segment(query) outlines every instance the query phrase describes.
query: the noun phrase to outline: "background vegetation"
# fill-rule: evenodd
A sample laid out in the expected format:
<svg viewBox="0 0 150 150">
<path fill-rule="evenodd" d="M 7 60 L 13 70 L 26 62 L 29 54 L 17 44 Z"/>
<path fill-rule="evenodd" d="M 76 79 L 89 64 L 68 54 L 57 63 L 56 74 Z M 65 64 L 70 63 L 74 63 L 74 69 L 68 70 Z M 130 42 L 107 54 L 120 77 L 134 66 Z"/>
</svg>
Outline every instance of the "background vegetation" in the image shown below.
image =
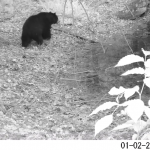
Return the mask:
<svg viewBox="0 0 150 150">
<path fill-rule="evenodd" d="M 65 15 L 63 16 L 64 12 L 64 5 L 65 1 L 55 0 L 15 0 L 7 1 L 1 0 L 0 35 L 0 128 L 0 139 L 65 139 L 77 139 L 81 140 L 86 139 L 104 139 L 131 139 L 135 130 L 129 129 L 110 132 L 111 129 L 120 124 L 129 120 L 129 117 L 122 115 L 115 119 L 111 126 L 102 131 L 94 138 L 94 129 L 95 121 L 113 112 L 114 108 L 110 109 L 89 117 L 89 114 L 98 106 L 108 101 L 114 101 L 115 99 L 106 94 L 114 86 L 118 87 L 122 85 L 126 87 L 132 87 L 137 84 L 137 79 L 140 80 L 142 76 L 130 76 L 123 78 L 119 75 L 134 66 L 130 65 L 121 68 L 112 68 L 118 61 L 122 57 L 133 52 L 133 50 L 130 45 L 132 42 L 131 40 L 137 30 L 145 27 L 142 22 L 148 22 L 149 18 L 148 15 L 137 20 L 122 20 L 116 17 L 117 12 L 123 10 L 130 0 L 84 0 L 80 3 L 77 1 L 73 1 L 74 25 L 73 22 L 72 10 L 69 0 L 66 4 Z M 28 17 L 42 11 L 49 11 L 56 12 L 61 22 L 57 25 L 53 25 L 51 40 L 45 40 L 43 45 L 39 46 L 33 41 L 31 45 L 26 49 L 21 47 L 21 39 L 22 27 L 25 21 Z M 145 105 L 149 98 L 149 89 L 145 88 L 143 95 Z M 83 5 L 86 11 L 83 10 Z M 64 27 L 63 24 L 63 19 L 64 17 Z"/>
</svg>

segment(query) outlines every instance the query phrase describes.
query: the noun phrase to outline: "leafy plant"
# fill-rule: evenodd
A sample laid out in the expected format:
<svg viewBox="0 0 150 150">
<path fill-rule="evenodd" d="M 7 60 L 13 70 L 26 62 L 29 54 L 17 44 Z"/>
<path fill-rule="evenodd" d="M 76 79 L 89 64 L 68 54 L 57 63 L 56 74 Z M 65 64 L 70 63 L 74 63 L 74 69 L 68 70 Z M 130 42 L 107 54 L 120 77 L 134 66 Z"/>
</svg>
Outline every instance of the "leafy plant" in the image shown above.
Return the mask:
<svg viewBox="0 0 150 150">
<path fill-rule="evenodd" d="M 114 106 L 116 106 L 116 108 L 111 115 L 108 115 L 102 118 L 96 122 L 95 127 L 95 136 L 101 131 L 109 126 L 113 121 L 113 115 L 116 110 L 121 106 L 125 106 L 125 108 L 122 112 L 122 114 L 127 115 L 132 119 L 130 120 L 125 123 L 114 128 L 113 130 L 117 130 L 127 128 L 131 128 L 135 130 L 137 134 L 133 135 L 132 139 L 139 139 L 140 136 L 142 131 L 146 131 L 143 129 L 147 129 L 148 126 L 150 126 L 150 110 L 149 106 L 145 106 L 141 98 L 142 93 L 144 88 L 144 86 L 146 86 L 150 88 L 150 59 L 147 59 L 147 56 L 150 55 L 150 51 L 145 51 L 143 48 L 142 50 L 144 54 L 144 58 L 134 54 L 128 55 L 124 57 L 119 61 L 115 67 L 119 67 L 131 64 L 137 62 L 143 62 L 144 64 L 144 68 L 138 67 L 139 68 L 134 68 L 125 72 L 120 76 L 125 76 L 133 74 L 140 74 L 144 75 L 143 84 L 141 90 L 140 89 L 138 85 L 132 88 L 125 88 L 121 86 L 119 88 L 113 87 L 108 93 L 112 96 L 116 96 L 116 102 L 107 102 L 101 105 L 93 111 L 90 115 L 96 114 L 100 111 L 107 110 L 105 109 L 110 109 Z M 147 122 L 141 120 L 141 116 L 143 115 L 144 112 L 146 114 L 148 118 Z M 127 101 L 130 97 L 134 95 L 136 93 L 138 94 L 138 98 Z M 141 139 L 150 139 L 150 134 L 144 134 Z M 124 97 L 126 101 L 124 103 L 120 104 L 119 103 L 120 97 L 121 99 L 124 95 Z M 150 105 L 150 99 L 148 104 Z"/>
</svg>

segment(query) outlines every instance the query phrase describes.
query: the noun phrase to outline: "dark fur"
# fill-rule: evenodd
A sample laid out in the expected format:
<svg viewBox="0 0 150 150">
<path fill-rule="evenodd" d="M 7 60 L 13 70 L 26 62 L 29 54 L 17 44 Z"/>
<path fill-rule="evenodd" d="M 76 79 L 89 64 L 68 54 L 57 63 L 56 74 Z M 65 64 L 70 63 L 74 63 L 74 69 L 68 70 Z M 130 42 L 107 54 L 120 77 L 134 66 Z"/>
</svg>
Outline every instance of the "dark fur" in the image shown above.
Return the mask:
<svg viewBox="0 0 150 150">
<path fill-rule="evenodd" d="M 51 30 L 51 25 L 56 23 L 58 22 L 58 18 L 56 14 L 54 13 L 48 12 L 50 13 L 46 12 L 42 12 L 36 15 L 30 16 L 25 22 L 23 26 L 22 32 L 22 36 L 21 38 L 22 42 L 22 46 L 25 47 L 26 47 L 30 44 L 32 40 L 34 40 L 39 44 L 41 45 L 43 43 L 43 39 L 50 39 L 51 37 L 51 33 L 50 28 Z"/>
</svg>

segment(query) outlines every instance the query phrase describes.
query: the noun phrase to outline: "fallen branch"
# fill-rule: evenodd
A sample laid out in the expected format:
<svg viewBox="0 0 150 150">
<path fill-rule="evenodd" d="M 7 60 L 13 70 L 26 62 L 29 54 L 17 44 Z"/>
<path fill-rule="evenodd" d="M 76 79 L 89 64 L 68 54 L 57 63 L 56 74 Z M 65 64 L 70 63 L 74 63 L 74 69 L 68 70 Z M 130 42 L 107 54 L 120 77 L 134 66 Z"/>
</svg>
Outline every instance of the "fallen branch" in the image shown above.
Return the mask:
<svg viewBox="0 0 150 150">
<path fill-rule="evenodd" d="M 88 41 L 92 43 L 100 43 L 97 41 L 91 40 L 84 37 L 82 37 L 74 33 L 72 33 L 69 29 L 59 28 L 54 27 L 56 28 L 53 27 L 54 30 L 60 31 L 68 34 L 76 37 L 76 38 L 80 38 L 79 39 Z"/>
</svg>

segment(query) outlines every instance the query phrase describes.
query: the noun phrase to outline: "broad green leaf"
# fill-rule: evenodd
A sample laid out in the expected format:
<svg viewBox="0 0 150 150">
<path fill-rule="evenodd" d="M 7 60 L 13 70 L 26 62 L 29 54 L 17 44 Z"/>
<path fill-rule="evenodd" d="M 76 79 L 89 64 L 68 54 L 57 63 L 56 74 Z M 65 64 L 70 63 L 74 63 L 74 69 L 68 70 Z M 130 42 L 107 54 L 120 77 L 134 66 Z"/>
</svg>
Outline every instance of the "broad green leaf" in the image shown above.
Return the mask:
<svg viewBox="0 0 150 150">
<path fill-rule="evenodd" d="M 150 55 L 150 51 L 145 51 L 142 47 L 142 50 L 145 56 L 146 56 Z"/>
<path fill-rule="evenodd" d="M 146 106 L 144 107 L 144 111 L 148 118 L 150 119 L 150 108 Z"/>
<path fill-rule="evenodd" d="M 121 85 L 119 88 L 119 89 L 115 87 L 111 88 L 111 89 L 108 93 L 111 95 L 118 95 L 124 92 L 125 91 L 125 87 L 124 89 Z"/>
<path fill-rule="evenodd" d="M 109 116 L 106 116 L 97 121 L 95 125 L 95 136 L 101 131 L 106 128 L 111 124 L 113 120 L 113 116 L 111 115 L 107 115 Z"/>
<path fill-rule="evenodd" d="M 134 92 L 139 92 L 139 88 L 140 90 L 139 86 L 135 85 L 137 86 L 135 86 L 132 88 L 136 91 Z"/>
<path fill-rule="evenodd" d="M 127 89 L 124 94 L 124 96 L 126 100 L 130 97 L 135 94 L 135 90 L 134 89 L 130 90 Z"/>
<path fill-rule="evenodd" d="M 145 71 L 145 77 L 150 77 L 150 68 L 146 68 Z"/>
<path fill-rule="evenodd" d="M 132 120 L 128 120 L 127 122 L 126 120 L 126 124 L 132 124 L 132 125 L 136 123 Z"/>
<path fill-rule="evenodd" d="M 148 59 L 145 63 L 144 61 L 145 68 L 150 68 L 150 59 Z"/>
<path fill-rule="evenodd" d="M 123 103 L 118 105 L 121 106 L 127 106 L 131 104 L 132 102 L 133 104 L 135 100 L 139 100 L 140 99 L 136 99 L 132 100 L 126 101 Z"/>
<path fill-rule="evenodd" d="M 147 78 L 143 80 L 146 86 L 148 86 L 150 89 L 150 78 Z"/>
<path fill-rule="evenodd" d="M 126 89 L 124 93 L 124 96 L 126 100 L 130 97 L 136 93 L 134 92 L 138 92 L 139 90 L 139 86 L 134 86 L 136 87 Z"/>
<path fill-rule="evenodd" d="M 140 68 L 135 68 L 127 71 L 124 73 L 120 75 L 122 76 L 126 76 L 132 74 L 144 74 L 145 72 L 145 70 L 143 68 L 139 67 Z"/>
<path fill-rule="evenodd" d="M 144 62 L 144 59 L 141 57 L 137 55 L 131 54 L 132 55 L 128 55 L 119 60 L 118 64 L 114 67 L 116 67 L 123 66 L 137 62 Z"/>
<path fill-rule="evenodd" d="M 110 109 L 112 107 L 116 105 L 118 105 L 118 103 L 114 102 L 107 102 L 103 104 L 96 108 L 89 116 L 94 115 L 92 114 L 96 114 L 100 111 L 104 111 L 102 110 Z"/>
<path fill-rule="evenodd" d="M 133 126 L 133 129 L 138 133 L 139 132 L 146 126 L 146 122 L 142 120 L 137 121 Z"/>
<path fill-rule="evenodd" d="M 127 114 L 133 121 L 137 122 L 137 121 L 141 116 L 143 114 L 144 108 L 144 104 L 142 100 L 138 99 L 139 100 L 131 100 L 127 107 L 126 106 L 125 110 Z"/>
</svg>

